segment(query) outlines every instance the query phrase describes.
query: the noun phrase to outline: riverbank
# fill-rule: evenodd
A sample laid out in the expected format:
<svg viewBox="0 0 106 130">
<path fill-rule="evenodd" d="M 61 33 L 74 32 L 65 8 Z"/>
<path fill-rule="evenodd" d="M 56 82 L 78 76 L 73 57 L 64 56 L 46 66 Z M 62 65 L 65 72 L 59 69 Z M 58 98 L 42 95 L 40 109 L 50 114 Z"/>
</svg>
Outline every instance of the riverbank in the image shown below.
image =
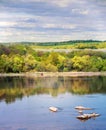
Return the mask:
<svg viewBox="0 0 106 130">
<path fill-rule="evenodd" d="M 106 76 L 106 72 L 29 72 L 25 73 L 0 73 L 0 77 L 10 76 L 11 77 L 18 76 L 33 77 L 58 77 L 63 76 L 66 77 L 64 76 L 73 77 L 80 77 L 89 76 L 87 77 L 92 76 Z"/>
</svg>

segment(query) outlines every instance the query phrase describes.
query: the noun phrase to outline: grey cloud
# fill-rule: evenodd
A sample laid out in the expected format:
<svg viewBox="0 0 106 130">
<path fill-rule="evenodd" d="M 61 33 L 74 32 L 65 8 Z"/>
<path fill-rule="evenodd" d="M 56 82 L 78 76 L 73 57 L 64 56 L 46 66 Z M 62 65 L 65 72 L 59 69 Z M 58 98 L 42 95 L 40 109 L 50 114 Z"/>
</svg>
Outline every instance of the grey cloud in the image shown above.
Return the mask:
<svg viewBox="0 0 106 130">
<path fill-rule="evenodd" d="M 106 16 L 105 18 L 106 7 L 105 9 L 106 1 L 104 0 L 60 0 L 56 0 L 52 1 L 48 0 L 1 0 L 0 3 L 0 26 L 1 30 L 0 33 L 2 37 L 0 39 L 3 40 L 3 39 L 9 41 L 7 40 L 15 39 L 20 41 L 24 38 L 22 37 L 26 38 L 26 42 L 28 40 L 40 40 L 51 41 L 49 36 L 53 36 L 51 40 L 57 41 L 63 39 L 67 39 L 71 40 L 69 38 L 73 39 L 90 38 L 90 39 L 101 38 L 105 39 L 106 35 Z M 83 33 L 84 37 L 80 35 Z M 98 35 L 101 34 L 101 37 Z M 36 36 L 34 39 L 34 35 Z M 14 38 L 11 37 L 13 36 Z"/>
</svg>

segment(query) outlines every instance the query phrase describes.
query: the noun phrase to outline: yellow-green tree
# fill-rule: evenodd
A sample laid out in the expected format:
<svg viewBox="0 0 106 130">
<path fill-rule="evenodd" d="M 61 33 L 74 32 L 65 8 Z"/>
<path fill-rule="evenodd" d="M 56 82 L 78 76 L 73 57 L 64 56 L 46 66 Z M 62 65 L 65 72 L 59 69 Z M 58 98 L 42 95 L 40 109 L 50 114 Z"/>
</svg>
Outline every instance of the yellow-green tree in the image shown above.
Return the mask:
<svg viewBox="0 0 106 130">
<path fill-rule="evenodd" d="M 23 71 L 27 72 L 28 71 L 34 70 L 36 67 L 38 63 L 34 57 L 35 56 L 30 55 L 32 54 L 26 54 L 28 55 L 24 56 L 24 62 Z"/>
<path fill-rule="evenodd" d="M 90 56 L 88 55 L 83 55 L 85 56 L 80 57 L 82 56 L 74 56 L 71 60 L 73 69 L 77 71 L 81 71 L 86 70 L 89 68 L 89 62 Z"/>
</svg>

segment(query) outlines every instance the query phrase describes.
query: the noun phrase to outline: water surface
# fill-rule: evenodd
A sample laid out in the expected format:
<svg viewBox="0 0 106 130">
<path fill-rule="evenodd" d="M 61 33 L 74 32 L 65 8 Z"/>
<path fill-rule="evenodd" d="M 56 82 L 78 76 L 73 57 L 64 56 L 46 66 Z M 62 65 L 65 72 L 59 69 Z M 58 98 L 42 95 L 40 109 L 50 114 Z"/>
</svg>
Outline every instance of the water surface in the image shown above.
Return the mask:
<svg viewBox="0 0 106 130">
<path fill-rule="evenodd" d="M 105 113 L 106 107 L 106 77 L 81 77 L 77 78 L 63 77 L 49 77 L 43 78 L 45 77 L 37 78 L 15 77 L 0 77 L 0 130 L 105 130 L 106 128 L 106 111 Z M 80 105 L 81 105 L 92 108 L 94 110 L 84 111 L 84 113 L 90 113 L 95 112 L 101 114 L 101 116 L 84 121 L 81 121 L 76 118 L 79 114 L 74 108 L 74 107 Z M 54 113 L 50 111 L 47 109 L 51 106 L 55 106 L 60 108 L 58 112 Z"/>
</svg>

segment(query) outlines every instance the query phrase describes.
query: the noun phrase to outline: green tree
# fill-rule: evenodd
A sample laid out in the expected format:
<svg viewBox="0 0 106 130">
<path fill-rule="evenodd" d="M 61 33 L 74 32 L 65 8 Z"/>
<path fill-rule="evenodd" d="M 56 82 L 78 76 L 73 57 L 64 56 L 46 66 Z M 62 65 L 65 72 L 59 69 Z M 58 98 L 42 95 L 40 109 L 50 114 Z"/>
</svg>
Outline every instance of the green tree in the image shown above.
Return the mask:
<svg viewBox="0 0 106 130">
<path fill-rule="evenodd" d="M 87 55 L 81 57 L 79 56 L 74 56 L 71 60 L 73 69 L 78 71 L 82 71 L 87 70 L 89 65 L 89 60 L 91 58 Z"/>
<path fill-rule="evenodd" d="M 12 71 L 16 73 L 17 72 L 22 72 L 23 71 L 24 59 L 23 57 L 17 54 L 18 55 L 12 55 L 14 56 L 10 57 L 10 62 L 9 66 L 12 70 Z"/>
<path fill-rule="evenodd" d="M 23 71 L 27 72 L 28 71 L 34 70 L 36 67 L 38 63 L 34 57 L 35 56 L 30 55 L 32 54 L 26 54 L 28 55 L 24 56 L 24 64 Z"/>
<path fill-rule="evenodd" d="M 1 73 L 6 72 L 7 72 L 7 63 L 8 59 L 7 55 L 3 54 L 0 56 L 0 71 Z"/>
<path fill-rule="evenodd" d="M 103 67 L 103 61 L 101 57 L 92 56 L 90 59 L 89 66 L 90 64 L 90 70 L 93 71 L 101 71 Z"/>
<path fill-rule="evenodd" d="M 58 70 L 57 66 L 55 66 L 50 63 L 48 65 L 47 63 L 46 70 L 46 71 L 50 72 L 54 72 L 58 71 Z"/>
<path fill-rule="evenodd" d="M 105 60 L 104 58 L 103 63 L 102 71 L 106 71 L 106 58 Z"/>
<path fill-rule="evenodd" d="M 49 62 L 55 66 L 59 63 L 59 59 L 58 58 L 59 54 L 56 52 L 51 52 L 47 60 L 49 61 L 47 62 Z"/>
</svg>

